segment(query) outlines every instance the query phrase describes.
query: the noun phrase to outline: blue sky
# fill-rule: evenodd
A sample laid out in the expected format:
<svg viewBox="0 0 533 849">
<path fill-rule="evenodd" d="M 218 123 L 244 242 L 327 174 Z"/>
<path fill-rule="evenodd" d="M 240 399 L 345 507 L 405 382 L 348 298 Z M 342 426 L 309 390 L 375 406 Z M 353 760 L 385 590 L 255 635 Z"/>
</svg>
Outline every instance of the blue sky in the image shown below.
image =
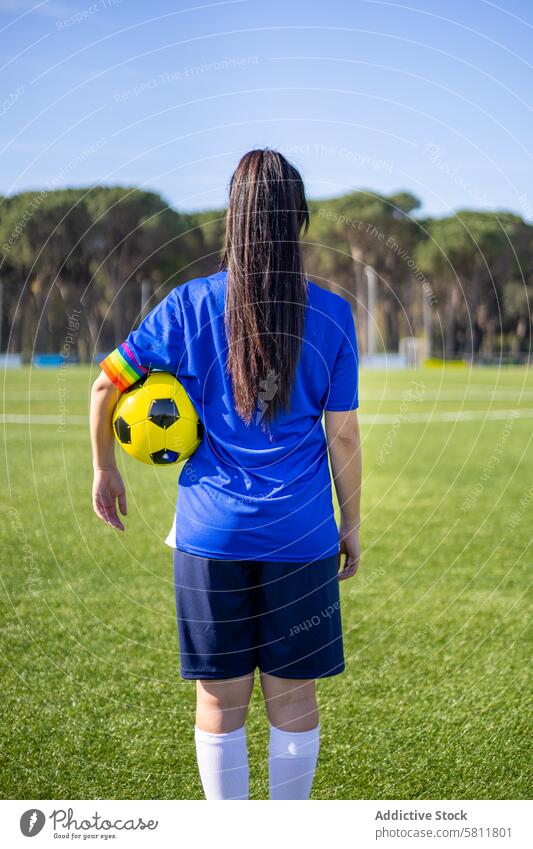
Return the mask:
<svg viewBox="0 0 533 849">
<path fill-rule="evenodd" d="M 2 80 L 0 158 L 0 191 L 7 194 L 30 188 L 108 184 L 139 185 L 159 192 L 176 208 L 189 210 L 224 205 L 230 174 L 240 155 L 251 147 L 268 145 L 283 150 L 301 170 L 311 197 L 328 197 L 363 187 L 384 193 L 406 188 L 421 198 L 424 213 L 443 214 L 462 208 L 511 209 L 533 220 L 532 116 L 533 66 L 533 4 L 524 0 L 421 1 L 333 0 L 322 2 L 239 0 L 228 2 L 133 2 L 129 0 L 46 0 L 1 0 L 0 13 Z"/>
</svg>

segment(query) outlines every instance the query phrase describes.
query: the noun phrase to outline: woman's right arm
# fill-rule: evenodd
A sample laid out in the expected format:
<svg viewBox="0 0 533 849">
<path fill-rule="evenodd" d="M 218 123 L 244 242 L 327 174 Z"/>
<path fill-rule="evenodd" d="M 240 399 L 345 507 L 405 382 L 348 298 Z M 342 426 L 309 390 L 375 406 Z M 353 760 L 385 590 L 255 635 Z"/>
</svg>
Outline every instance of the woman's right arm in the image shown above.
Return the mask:
<svg viewBox="0 0 533 849">
<path fill-rule="evenodd" d="M 94 477 L 92 494 L 94 511 L 100 519 L 118 530 L 124 531 L 124 526 L 117 512 L 117 500 L 121 515 L 126 515 L 126 497 L 124 484 L 115 462 L 112 420 L 113 411 L 121 394 L 105 373 L 101 372 L 93 385 L 91 395 L 90 420 L 93 459 Z"/>
<path fill-rule="evenodd" d="M 339 579 L 342 580 L 353 576 L 358 568 L 360 557 L 359 529 L 360 525 L 360 504 L 362 473 L 361 447 L 359 426 L 356 409 L 348 411 L 325 411 L 325 429 L 332 472 L 339 505 L 341 518 L 339 531 L 340 541 L 340 553 L 346 555 L 344 567 L 339 572 Z"/>
</svg>

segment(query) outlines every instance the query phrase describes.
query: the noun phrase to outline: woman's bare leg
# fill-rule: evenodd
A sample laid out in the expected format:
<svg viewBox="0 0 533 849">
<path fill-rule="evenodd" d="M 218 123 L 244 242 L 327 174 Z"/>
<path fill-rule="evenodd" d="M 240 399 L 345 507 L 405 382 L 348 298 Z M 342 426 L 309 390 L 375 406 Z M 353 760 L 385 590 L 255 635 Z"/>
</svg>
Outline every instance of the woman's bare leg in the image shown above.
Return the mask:
<svg viewBox="0 0 533 849">
<path fill-rule="evenodd" d="M 286 731 L 304 732 L 314 729 L 318 724 L 318 708 L 316 698 L 315 679 L 297 680 L 280 678 L 261 672 L 261 684 L 267 712 L 271 725 Z"/>
<path fill-rule="evenodd" d="M 197 680 L 197 687 L 196 725 L 199 729 L 213 733 L 227 733 L 242 727 L 245 722 L 254 682 L 254 673 L 238 678 L 222 680 Z"/>
</svg>

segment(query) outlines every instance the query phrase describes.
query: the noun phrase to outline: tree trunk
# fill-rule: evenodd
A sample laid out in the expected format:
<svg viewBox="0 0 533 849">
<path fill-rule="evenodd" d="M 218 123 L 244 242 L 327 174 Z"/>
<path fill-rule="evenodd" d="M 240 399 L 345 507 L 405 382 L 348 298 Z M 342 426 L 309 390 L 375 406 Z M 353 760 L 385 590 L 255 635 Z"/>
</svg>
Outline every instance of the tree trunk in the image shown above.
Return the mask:
<svg viewBox="0 0 533 849">
<path fill-rule="evenodd" d="M 23 287 L 10 298 L 9 311 L 9 329 L 5 341 L 7 353 L 22 353 L 22 339 L 23 321 L 28 319 L 28 308 L 30 296 L 29 288 L 28 284 L 23 284 Z"/>
<path fill-rule="evenodd" d="M 354 295 L 351 301 L 352 310 L 355 314 L 359 347 L 360 351 L 368 351 L 367 325 L 367 310 L 368 306 L 367 297 L 367 290 L 363 252 L 356 244 L 350 244 L 350 250 L 353 262 Z M 339 294 L 346 294 L 340 291 Z"/>
<path fill-rule="evenodd" d="M 398 352 L 399 348 L 399 325 L 396 304 L 390 297 L 385 297 L 382 303 L 384 339 L 385 349 L 389 352 Z"/>
<path fill-rule="evenodd" d="M 459 292 L 454 285 L 446 301 L 444 323 L 444 347 L 445 357 L 453 359 L 457 352 L 457 312 L 459 301 Z"/>
<path fill-rule="evenodd" d="M 80 280 L 75 284 L 62 278 L 58 278 L 57 287 L 62 297 L 64 314 L 63 323 L 63 334 L 62 345 L 70 345 L 70 350 L 76 353 L 81 362 L 87 362 L 89 353 L 86 337 L 86 305 L 81 303 L 80 296 L 86 289 L 84 281 Z"/>
<path fill-rule="evenodd" d="M 33 297 L 34 313 L 34 319 L 33 340 L 32 345 L 33 353 L 45 353 L 49 352 L 50 335 L 50 330 L 48 318 L 48 295 L 50 290 L 50 286 L 47 287 L 42 276 L 37 276 L 33 281 L 31 285 L 31 292 Z"/>
<path fill-rule="evenodd" d="M 511 351 L 514 356 L 519 356 L 523 348 L 523 343 L 525 339 L 527 330 L 527 325 L 524 318 L 520 317 L 517 323 L 514 335 L 512 340 Z"/>
</svg>

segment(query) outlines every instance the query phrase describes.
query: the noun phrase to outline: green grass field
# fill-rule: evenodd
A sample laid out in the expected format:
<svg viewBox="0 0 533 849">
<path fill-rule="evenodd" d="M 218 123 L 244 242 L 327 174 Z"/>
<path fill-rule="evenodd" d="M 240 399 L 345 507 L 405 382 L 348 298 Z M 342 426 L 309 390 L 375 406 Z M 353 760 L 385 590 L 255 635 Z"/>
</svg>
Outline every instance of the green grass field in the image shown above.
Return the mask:
<svg viewBox="0 0 533 849">
<path fill-rule="evenodd" d="M 347 672 L 319 684 L 323 746 L 312 796 L 322 799 L 382 799 L 525 798 L 531 794 L 528 719 L 528 566 L 532 562 L 531 519 L 533 504 L 533 379 L 525 369 L 431 369 L 408 372 L 362 372 L 361 415 L 364 444 L 363 555 L 359 577 L 342 584 Z M 1 793 L 4 798 L 201 798 L 193 747 L 194 685 L 180 681 L 170 551 L 163 543 L 173 516 L 176 470 L 146 468 L 121 455 L 130 500 L 126 534 L 118 535 L 92 516 L 90 501 L 91 463 L 85 417 L 92 375 L 88 368 L 72 367 L 63 371 L 27 369 L 2 373 L 4 438 L 2 505 L 2 696 Z M 256 690 L 248 724 L 253 798 L 267 798 L 267 722 Z M 57 428 L 66 406 L 64 431 Z"/>
</svg>

